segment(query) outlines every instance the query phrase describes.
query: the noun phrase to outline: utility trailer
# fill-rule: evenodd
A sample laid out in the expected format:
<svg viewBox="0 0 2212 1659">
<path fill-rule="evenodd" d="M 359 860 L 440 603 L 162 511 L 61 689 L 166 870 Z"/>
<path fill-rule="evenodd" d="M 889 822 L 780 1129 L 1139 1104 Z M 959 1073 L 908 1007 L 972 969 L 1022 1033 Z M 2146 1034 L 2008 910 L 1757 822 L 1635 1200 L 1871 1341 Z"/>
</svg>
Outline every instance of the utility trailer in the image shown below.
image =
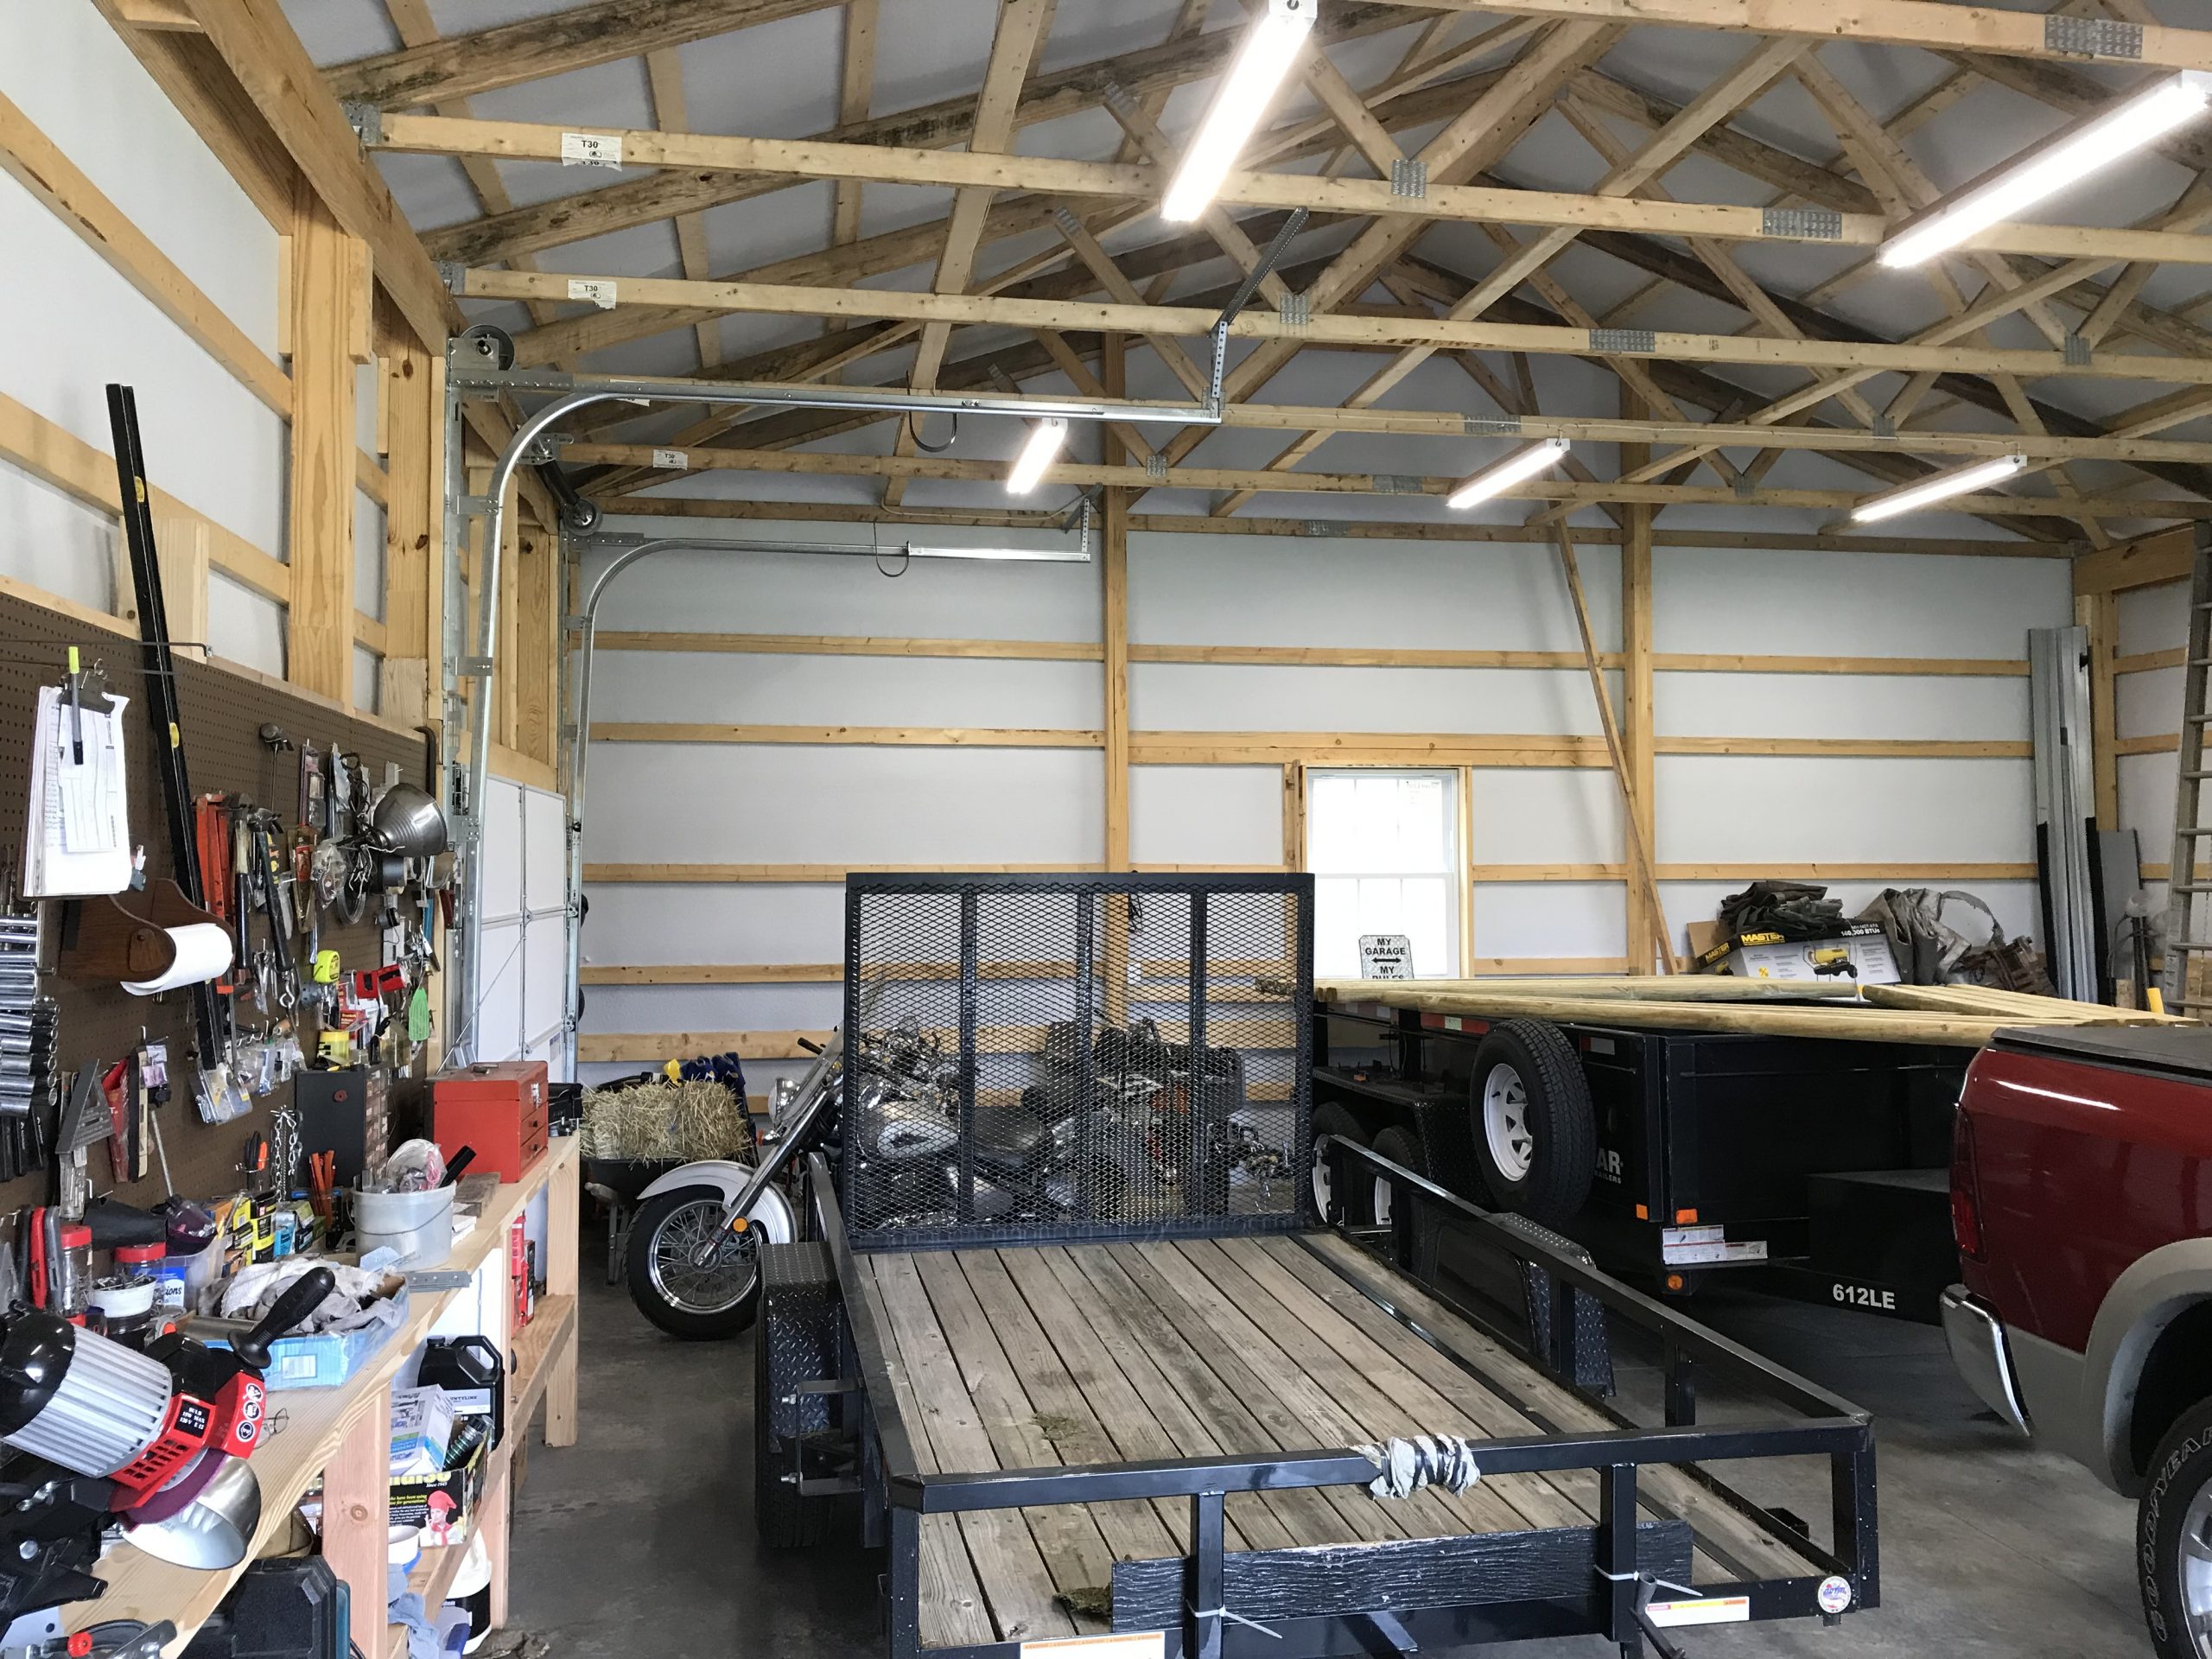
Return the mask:
<svg viewBox="0 0 2212 1659">
<path fill-rule="evenodd" d="M 1878 1604 L 1873 1434 L 1868 1414 L 1598 1272 L 1579 1249 L 1517 1218 L 1497 1217 L 1349 1141 L 1324 1148 L 1338 1185 L 1384 1182 L 1392 1203 L 1387 1230 L 1325 1225 L 1311 1200 L 1311 878 L 1071 875 L 849 879 L 847 1054 L 881 1048 L 858 1015 L 951 1033 L 958 1062 L 898 1103 L 849 1058 L 836 1156 L 809 1158 L 804 1242 L 764 1248 L 756 1357 L 756 1512 L 770 1544 L 821 1544 L 848 1526 L 887 1556 L 887 1650 L 893 1658 L 1320 1659 L 1548 1637 L 1597 1634 L 1632 1656 L 1694 1624 L 1840 1616 Z M 1135 1092 L 1150 1167 L 1090 1180 L 1109 1126 L 1036 1116 L 1099 1089 L 1123 1116 Z M 1616 1394 L 1611 1339 L 1630 1326 L 1664 1386 L 1633 1415 Z M 917 1109 L 949 1114 L 923 1204 L 912 1160 L 885 1155 L 885 1128 L 911 1145 Z M 1777 1500 L 1786 1459 L 1813 1460 L 1816 1527 Z M 1044 1148 L 1065 1207 L 1034 1202 L 1052 1183 L 1007 1176 L 1008 1148 Z M 1769 1506 L 1741 1495 L 1704 1465 L 1756 1474 Z M 1699 1387 L 1728 1390 L 1728 1421 L 1700 1421 Z M 1159 1073 L 1149 1093 L 1126 1086 L 1131 1053 Z"/>
<path fill-rule="evenodd" d="M 1772 1294 L 1932 1325 L 1958 1267 L 1948 1203 L 1952 1119 L 1973 1049 L 1790 1036 L 1637 1028 L 1630 1014 L 1582 1020 L 1487 1020 L 1342 998 L 1312 1016 L 1318 1129 L 1368 1145 L 1478 1203 L 1523 1212 L 1582 1243 L 1605 1270 L 1673 1297 L 1693 1294 L 1710 1274 Z M 1355 1223 L 1388 1216 L 1376 1198 L 1357 1191 L 1344 1199 Z M 1493 1032 L 1516 1052 L 1501 1062 Z"/>
</svg>

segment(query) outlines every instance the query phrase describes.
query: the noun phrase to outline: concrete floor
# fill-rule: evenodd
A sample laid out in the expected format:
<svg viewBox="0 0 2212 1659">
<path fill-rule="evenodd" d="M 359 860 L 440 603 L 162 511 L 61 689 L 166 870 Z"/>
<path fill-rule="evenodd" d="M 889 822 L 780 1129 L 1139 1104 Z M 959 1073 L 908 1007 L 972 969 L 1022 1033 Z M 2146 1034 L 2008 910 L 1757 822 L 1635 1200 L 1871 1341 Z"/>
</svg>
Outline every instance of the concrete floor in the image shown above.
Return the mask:
<svg viewBox="0 0 2212 1659">
<path fill-rule="evenodd" d="M 634 1655 L 645 1618 L 658 1659 L 726 1659 L 732 1651 L 818 1659 L 874 1659 L 882 1652 L 877 1606 L 879 1560 L 853 1548 L 771 1554 L 756 1545 L 751 1520 L 751 1341 L 689 1345 L 662 1337 L 593 1271 L 604 1258 L 587 1238 L 581 1356 L 581 1440 L 572 1450 L 534 1449 L 514 1513 L 512 1623 L 547 1637 L 556 1659 Z M 1684 1632 L 1687 1651 L 1701 1655 L 1946 1656 L 1946 1659 L 2142 1659 L 2150 1651 L 2129 1564 L 2134 1511 L 2073 1464 L 2030 1449 L 1981 1410 L 1951 1370 L 1938 1332 L 1850 1312 L 1710 1292 L 1694 1307 L 1714 1327 L 1873 1410 L 1878 1419 L 1885 1605 L 1827 1630 L 1814 1624 Z M 1521 1646 L 1529 1659 L 1596 1658 L 1607 1645 L 1586 1640 Z M 1791 1505 L 1815 1518 L 1825 1515 L 1824 1479 Z M 1639 1395 L 1650 1379 L 1624 1363 L 1623 1389 Z"/>
</svg>

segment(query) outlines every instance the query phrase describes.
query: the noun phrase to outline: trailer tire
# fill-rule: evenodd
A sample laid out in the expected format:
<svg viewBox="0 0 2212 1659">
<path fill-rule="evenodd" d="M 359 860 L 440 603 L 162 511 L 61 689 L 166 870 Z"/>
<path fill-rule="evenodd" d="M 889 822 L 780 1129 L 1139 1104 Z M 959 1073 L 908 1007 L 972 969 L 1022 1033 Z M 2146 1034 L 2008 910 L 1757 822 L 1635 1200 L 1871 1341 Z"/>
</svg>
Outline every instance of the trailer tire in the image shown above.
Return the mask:
<svg viewBox="0 0 2212 1659">
<path fill-rule="evenodd" d="M 1313 1110 L 1310 1129 L 1316 1141 L 1325 1134 L 1363 1147 L 1370 1145 L 1370 1136 L 1350 1109 L 1338 1102 L 1317 1103 Z M 1309 1179 L 1316 1210 L 1325 1223 L 1327 1219 L 1330 1197 L 1328 1169 L 1316 1153 Z M 1362 1225 L 1368 1220 L 1369 1206 L 1363 1195 L 1354 1192 L 1344 1194 L 1342 1205 L 1345 1225 Z"/>
<path fill-rule="evenodd" d="M 1576 1051 L 1559 1027 L 1540 1020 L 1510 1020 L 1494 1026 L 1477 1050 L 1471 1090 L 1473 1139 L 1479 1164 L 1495 1205 L 1550 1225 L 1566 1222 L 1581 1211 L 1592 1183 L 1596 1152 L 1594 1107 Z"/>
<path fill-rule="evenodd" d="M 1376 1155 L 1424 1177 L 1430 1173 L 1420 1142 L 1414 1134 L 1402 1127 L 1391 1126 L 1378 1132 L 1371 1146 Z M 1372 1184 L 1370 1213 L 1377 1224 L 1389 1225 L 1391 1215 L 1389 1184 L 1378 1176 Z"/>
</svg>

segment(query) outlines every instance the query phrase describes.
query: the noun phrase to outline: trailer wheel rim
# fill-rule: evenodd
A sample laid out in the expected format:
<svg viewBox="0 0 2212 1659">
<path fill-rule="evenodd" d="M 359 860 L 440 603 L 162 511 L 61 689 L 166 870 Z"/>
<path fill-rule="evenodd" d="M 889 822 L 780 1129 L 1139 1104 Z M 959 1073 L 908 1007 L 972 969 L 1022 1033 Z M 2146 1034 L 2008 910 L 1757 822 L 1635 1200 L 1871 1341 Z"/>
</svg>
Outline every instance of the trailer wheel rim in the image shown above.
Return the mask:
<svg viewBox="0 0 2212 1659">
<path fill-rule="evenodd" d="M 1374 1218 L 1377 1225 L 1386 1227 L 1391 1226 L 1393 1184 L 1388 1178 L 1377 1175 L 1373 1183 L 1372 1209 Z"/>
<path fill-rule="evenodd" d="M 2196 1654 L 2212 1659 L 2212 1481 L 2208 1481 L 2196 1492 L 2184 1514 L 2178 1537 L 2177 1576 L 2191 1644 Z"/>
<path fill-rule="evenodd" d="M 1317 1215 L 1325 1219 L 1330 1215 L 1332 1183 L 1329 1160 L 1324 1148 L 1317 1144 L 1313 1148 L 1311 1180 Z"/>
<path fill-rule="evenodd" d="M 724 1203 L 718 1198 L 696 1199 L 671 1211 L 649 1241 L 648 1276 L 654 1288 L 671 1307 L 692 1315 L 716 1315 L 739 1305 L 750 1294 L 758 1272 L 757 1251 L 751 1228 L 742 1234 L 725 1233 L 720 1224 Z M 704 1269 L 693 1265 L 694 1252 L 718 1234 L 723 1241 L 713 1262 Z"/>
<path fill-rule="evenodd" d="M 1485 1140 L 1495 1166 L 1504 1179 L 1516 1183 L 1527 1178 L 1533 1165 L 1535 1146 L 1529 1123 L 1528 1094 L 1519 1071 L 1511 1064 L 1499 1063 L 1492 1067 L 1483 1084 L 1483 1120 Z"/>
</svg>

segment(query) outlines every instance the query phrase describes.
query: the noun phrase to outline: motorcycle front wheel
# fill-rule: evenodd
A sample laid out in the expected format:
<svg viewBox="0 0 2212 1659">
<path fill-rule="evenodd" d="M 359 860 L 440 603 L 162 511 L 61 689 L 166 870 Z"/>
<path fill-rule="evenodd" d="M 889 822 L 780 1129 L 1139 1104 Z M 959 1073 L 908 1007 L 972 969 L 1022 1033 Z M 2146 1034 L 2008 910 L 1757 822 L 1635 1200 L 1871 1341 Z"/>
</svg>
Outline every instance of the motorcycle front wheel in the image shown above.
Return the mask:
<svg viewBox="0 0 2212 1659">
<path fill-rule="evenodd" d="M 701 1185 L 658 1193 L 640 1204 L 629 1233 L 626 1263 L 628 1290 L 638 1309 L 659 1329 L 682 1339 L 710 1340 L 734 1337 L 753 1324 L 759 1304 L 758 1247 L 764 1243 L 787 1243 L 794 1235 L 788 1202 L 772 1187 L 761 1193 L 746 1231 L 724 1234 L 709 1264 L 702 1268 L 692 1262 L 696 1249 L 721 1235 L 724 1196 L 716 1187 Z"/>
</svg>

